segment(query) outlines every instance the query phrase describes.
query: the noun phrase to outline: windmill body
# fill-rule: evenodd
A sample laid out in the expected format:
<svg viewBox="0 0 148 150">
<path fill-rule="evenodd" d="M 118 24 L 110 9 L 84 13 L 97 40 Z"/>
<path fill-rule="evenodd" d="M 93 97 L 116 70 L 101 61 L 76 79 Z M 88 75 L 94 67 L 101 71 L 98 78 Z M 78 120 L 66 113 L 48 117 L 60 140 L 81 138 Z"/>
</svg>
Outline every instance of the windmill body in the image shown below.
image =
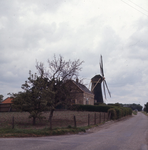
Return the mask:
<svg viewBox="0 0 148 150">
<path fill-rule="evenodd" d="M 100 59 L 101 60 L 100 64 L 100 67 L 101 75 L 97 75 L 92 78 L 91 81 L 92 85 L 91 86 L 91 90 L 94 94 L 94 99 L 96 104 L 96 102 L 99 103 L 103 103 L 103 98 L 102 89 L 103 86 L 104 96 L 106 100 L 106 89 L 108 93 L 111 98 L 111 94 L 108 88 L 104 75 L 103 64 L 103 60 L 101 55 Z M 102 87 L 101 86 L 102 83 Z"/>
<path fill-rule="evenodd" d="M 103 103 L 103 98 L 101 84 L 103 80 L 103 77 L 101 75 L 98 75 L 94 76 L 91 80 L 91 85 L 92 83 L 91 87 L 91 91 L 94 93 L 94 97 L 95 103 Z"/>
</svg>

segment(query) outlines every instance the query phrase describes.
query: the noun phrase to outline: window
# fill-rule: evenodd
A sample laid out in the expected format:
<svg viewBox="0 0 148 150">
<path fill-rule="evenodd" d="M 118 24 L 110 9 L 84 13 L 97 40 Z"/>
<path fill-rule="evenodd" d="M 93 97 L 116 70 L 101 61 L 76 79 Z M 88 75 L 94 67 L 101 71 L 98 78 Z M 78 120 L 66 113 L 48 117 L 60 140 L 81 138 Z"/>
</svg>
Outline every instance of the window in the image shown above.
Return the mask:
<svg viewBox="0 0 148 150">
<path fill-rule="evenodd" d="M 90 104 L 89 103 L 89 99 L 87 97 L 86 99 L 86 105 Z"/>
</svg>

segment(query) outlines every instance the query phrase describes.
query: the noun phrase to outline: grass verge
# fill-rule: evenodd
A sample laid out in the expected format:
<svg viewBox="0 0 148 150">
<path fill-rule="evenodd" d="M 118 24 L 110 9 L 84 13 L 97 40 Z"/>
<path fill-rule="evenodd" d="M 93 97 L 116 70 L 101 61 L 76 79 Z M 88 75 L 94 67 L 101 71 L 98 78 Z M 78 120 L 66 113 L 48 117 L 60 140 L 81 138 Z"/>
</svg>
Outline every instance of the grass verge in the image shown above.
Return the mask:
<svg viewBox="0 0 148 150">
<path fill-rule="evenodd" d="M 45 136 L 58 135 L 71 134 L 75 134 L 81 132 L 86 132 L 87 129 L 91 128 L 91 126 L 87 127 L 82 127 L 74 128 L 72 127 L 68 128 L 70 127 L 64 128 L 56 128 L 52 130 L 48 129 L 50 128 L 38 129 L 22 129 L 16 128 L 12 129 L 8 127 L 4 128 L 0 128 L 0 137 L 38 137 Z"/>
<path fill-rule="evenodd" d="M 144 111 L 141 112 L 146 115 L 147 117 L 148 115 L 148 113 Z"/>
<path fill-rule="evenodd" d="M 131 112 L 135 115 L 137 115 L 137 111 L 135 111 Z"/>
</svg>

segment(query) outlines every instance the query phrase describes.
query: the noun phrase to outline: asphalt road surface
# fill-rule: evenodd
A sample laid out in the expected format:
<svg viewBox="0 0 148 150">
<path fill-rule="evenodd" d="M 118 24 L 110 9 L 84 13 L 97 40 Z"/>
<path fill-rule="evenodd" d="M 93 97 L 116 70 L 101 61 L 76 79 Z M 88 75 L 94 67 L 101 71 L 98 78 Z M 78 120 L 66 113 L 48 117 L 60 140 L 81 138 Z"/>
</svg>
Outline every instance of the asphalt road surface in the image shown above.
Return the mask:
<svg viewBox="0 0 148 150">
<path fill-rule="evenodd" d="M 88 132 L 84 133 L 80 133 L 76 135 L 72 135 L 54 136 L 47 137 L 25 138 L 0 138 L 0 150 L 147 150 L 148 148 L 147 143 L 148 145 L 148 117 L 141 113 L 138 113 L 138 115 L 119 121 L 114 122 L 109 122 L 103 125 L 90 130 Z"/>
</svg>

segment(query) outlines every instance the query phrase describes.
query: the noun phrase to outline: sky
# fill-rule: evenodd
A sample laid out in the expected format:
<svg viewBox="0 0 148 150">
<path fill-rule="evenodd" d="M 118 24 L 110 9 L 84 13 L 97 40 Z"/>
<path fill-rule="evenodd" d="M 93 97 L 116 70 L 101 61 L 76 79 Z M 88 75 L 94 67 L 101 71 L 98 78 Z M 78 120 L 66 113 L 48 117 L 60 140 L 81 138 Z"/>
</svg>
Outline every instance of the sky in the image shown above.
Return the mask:
<svg viewBox="0 0 148 150">
<path fill-rule="evenodd" d="M 94 0 L 90 1 L 90 0 L 33 0 L 0 0 L 0 94 L 4 95 L 4 99 L 8 97 L 7 93 L 16 93 L 21 91 L 21 85 L 26 81 L 29 76 L 29 69 L 34 73 L 38 71 L 35 69 L 36 61 L 44 63 L 46 66 L 48 59 L 52 60 L 55 53 L 56 56 L 62 55 L 65 60 L 71 60 L 73 61 L 79 59 L 84 62 L 82 66 L 82 70 L 79 74 L 79 78 L 83 79 L 83 82 L 88 88 L 92 77 L 100 73 L 99 63 L 101 54 L 103 56 L 104 72 L 107 83 L 112 96 L 111 98 L 107 95 L 106 103 L 119 103 L 128 104 L 135 103 L 144 106 L 148 101 L 148 18 L 148 0 Z"/>
</svg>

